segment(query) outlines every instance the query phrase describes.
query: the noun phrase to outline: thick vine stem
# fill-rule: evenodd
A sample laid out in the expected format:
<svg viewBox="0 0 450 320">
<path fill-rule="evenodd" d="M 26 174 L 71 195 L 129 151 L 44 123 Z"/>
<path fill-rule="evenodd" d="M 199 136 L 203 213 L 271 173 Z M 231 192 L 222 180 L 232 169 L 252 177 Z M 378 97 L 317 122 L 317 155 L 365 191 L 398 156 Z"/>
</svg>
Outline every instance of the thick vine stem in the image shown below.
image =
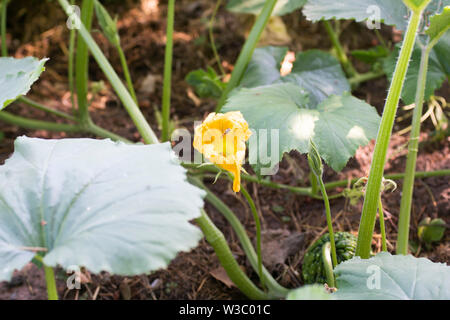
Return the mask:
<svg viewBox="0 0 450 320">
<path fill-rule="evenodd" d="M 226 101 L 230 92 L 238 85 L 242 77 L 253 54 L 255 48 L 265 27 L 269 20 L 277 0 L 267 0 L 258 17 L 255 22 L 251 31 L 241 51 L 237 61 L 235 65 L 229 81 L 218 102 L 215 112 L 219 112 Z"/>
<path fill-rule="evenodd" d="M 270 298 L 269 295 L 260 290 L 244 273 L 236 261 L 229 247 L 223 234 L 213 223 L 207 215 L 205 211 L 202 208 L 200 217 L 195 220 L 204 233 L 206 239 L 214 249 L 218 258 L 229 277 L 233 282 L 245 295 L 251 299 L 260 300 L 265 300 Z"/>
<path fill-rule="evenodd" d="M 197 178 L 188 175 L 189 182 L 205 190 L 207 194 L 205 200 L 215 207 L 225 218 L 229 222 L 236 234 L 249 261 L 255 271 L 258 272 L 258 260 L 257 255 L 251 241 L 248 236 L 244 227 L 233 212 L 221 199 L 216 196 Z M 264 278 L 264 282 L 272 296 L 279 298 L 284 298 L 289 290 L 283 287 L 275 280 L 267 269 L 262 265 L 262 274 Z"/>
<path fill-rule="evenodd" d="M 87 97 L 88 93 L 89 71 L 89 52 L 87 44 L 82 37 L 79 37 L 77 45 L 75 67 L 75 75 L 78 109 L 78 118 L 81 124 L 87 124 L 91 123 L 91 120 L 89 112 L 89 105 Z M 81 12 L 81 22 L 85 27 L 88 32 L 90 32 L 92 25 L 94 9 L 94 0 L 83 0 Z"/>
<path fill-rule="evenodd" d="M 322 249 L 322 260 L 324 267 L 326 275 L 327 281 L 328 286 L 332 288 L 336 286 L 335 281 L 333 270 L 333 265 L 331 255 L 331 247 L 330 242 L 326 242 L 323 246 Z"/>
<path fill-rule="evenodd" d="M 422 115 L 425 90 L 430 48 L 428 46 L 422 49 L 421 61 L 419 71 L 418 82 L 415 100 L 415 108 L 413 113 L 412 126 L 410 136 L 404 181 L 403 184 L 398 227 L 397 247 L 396 250 L 397 254 L 401 254 L 406 255 L 408 252 L 408 245 L 410 221 L 410 216 L 412 199 L 414 184 L 415 171 L 419 142 L 420 129 L 421 123 L 420 119 Z"/>
<path fill-rule="evenodd" d="M 365 259 L 370 258 L 371 244 L 376 218 L 376 214 L 378 205 L 378 199 L 381 189 L 381 184 L 386 160 L 386 156 L 395 117 L 400 96 L 414 45 L 417 32 L 421 18 L 421 11 L 413 11 L 407 29 L 393 77 L 387 98 L 379 130 L 373 155 L 373 159 L 370 171 L 364 202 L 359 229 L 357 246 L 355 255 Z"/>
</svg>

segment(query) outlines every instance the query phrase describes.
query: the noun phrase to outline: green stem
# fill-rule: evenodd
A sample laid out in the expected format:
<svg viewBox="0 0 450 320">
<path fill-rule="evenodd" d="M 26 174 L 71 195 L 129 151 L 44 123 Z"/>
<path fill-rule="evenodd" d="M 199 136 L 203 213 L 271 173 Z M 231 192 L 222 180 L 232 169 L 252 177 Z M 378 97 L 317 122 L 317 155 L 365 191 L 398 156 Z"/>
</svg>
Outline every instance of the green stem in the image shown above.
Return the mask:
<svg viewBox="0 0 450 320">
<path fill-rule="evenodd" d="M 380 194 L 378 202 L 378 206 L 379 220 L 381 234 L 382 240 L 382 251 L 388 252 L 387 251 L 386 232 L 385 227 L 384 214 L 382 202 L 381 193 Z"/>
<path fill-rule="evenodd" d="M 330 242 L 327 242 L 323 245 L 322 250 L 322 260 L 326 275 L 327 281 L 328 286 L 331 288 L 336 287 L 335 282 L 333 270 L 333 266 L 331 258 L 331 249 Z"/>
<path fill-rule="evenodd" d="M 95 135 L 99 137 L 106 138 L 108 138 L 114 141 L 119 141 L 124 142 L 130 144 L 134 143 L 133 142 L 121 136 L 111 132 L 94 124 L 95 123 L 91 123 L 87 128 L 84 128 L 85 131 Z"/>
<path fill-rule="evenodd" d="M 1 5 L 1 23 L 0 27 L 1 39 L 1 48 L 2 56 L 5 57 L 8 55 L 7 41 L 6 36 L 6 31 L 7 13 L 7 9 L 8 1 L 10 0 L 2 0 Z"/>
<path fill-rule="evenodd" d="M 238 85 L 246 69 L 248 64 L 252 57 L 255 48 L 265 27 L 269 20 L 277 0 L 267 0 L 252 29 L 241 51 L 237 61 L 232 72 L 231 77 L 218 102 L 215 112 L 219 112 L 226 101 L 230 92 Z"/>
<path fill-rule="evenodd" d="M 120 44 L 116 47 L 119 55 L 124 75 L 125 79 L 126 80 L 128 89 L 136 105 L 138 105 L 138 102 L 136 94 L 130 73 L 127 62 L 126 57 L 122 48 Z"/>
<path fill-rule="evenodd" d="M 85 41 L 93 56 L 108 79 L 135 124 L 145 143 L 151 144 L 154 143 L 158 143 L 158 139 L 128 91 L 101 50 L 85 27 L 77 17 L 73 17 L 80 22 L 79 34 Z M 65 0 L 57 0 L 66 13 L 67 14 L 71 13 L 69 3 Z"/>
<path fill-rule="evenodd" d="M 46 266 L 44 263 L 44 268 L 46 281 L 48 297 L 48 300 L 58 300 L 58 294 L 57 292 L 55 279 L 54 272 L 52 267 Z"/>
<path fill-rule="evenodd" d="M 209 28 L 209 35 L 211 47 L 217 64 L 222 75 L 224 77 L 226 74 L 221 62 L 221 60 L 216 47 L 213 32 L 215 20 L 217 13 L 222 3 L 222 0 L 218 0 L 215 7 L 214 8 L 210 21 Z"/>
<path fill-rule="evenodd" d="M 421 122 L 420 119 L 422 115 L 425 89 L 428 65 L 430 51 L 431 47 L 428 46 L 422 49 L 422 53 L 415 100 L 415 108 L 413 113 L 412 126 L 409 143 L 405 174 L 403 185 L 398 226 L 397 249 L 396 247 L 397 254 L 401 254 L 406 255 L 408 252 L 408 245 L 411 207 L 414 183 L 415 171 L 418 148 Z"/>
<path fill-rule="evenodd" d="M 442 169 L 444 170 L 426 171 L 421 171 L 415 172 L 415 177 L 418 178 L 429 178 L 433 177 L 446 176 L 450 175 L 450 169 Z M 333 189 L 339 187 L 344 187 L 348 185 L 349 181 L 349 180 L 339 180 L 341 181 L 337 181 L 326 183 L 325 186 L 327 190 Z M 393 173 L 395 174 L 390 174 L 384 175 L 385 179 L 395 180 L 399 180 L 404 179 L 405 175 L 404 173 Z M 360 178 L 355 178 L 350 180 L 350 185 L 351 184 L 356 183 L 359 179 Z"/>
<path fill-rule="evenodd" d="M 357 73 L 347 56 L 339 40 L 339 38 L 329 21 L 325 20 L 324 22 L 323 20 L 324 26 L 336 51 L 337 56 L 344 69 L 348 77 L 353 77 L 357 76 Z"/>
<path fill-rule="evenodd" d="M 68 79 L 70 95 L 70 98 L 72 106 L 72 114 L 75 114 L 76 108 L 75 103 L 74 82 L 74 65 L 75 49 L 76 37 L 77 33 L 75 28 L 70 29 L 69 47 L 68 66 Z M 75 0 L 71 0 L 71 5 L 75 5 Z"/>
<path fill-rule="evenodd" d="M 275 189 L 286 190 L 298 194 L 311 197 L 315 199 L 322 200 L 322 196 L 312 193 L 312 187 L 297 187 L 278 183 L 246 174 L 241 174 L 241 179 L 247 181 L 254 183 L 257 183 L 263 186 Z M 422 171 L 414 173 L 416 178 L 424 178 L 444 176 L 450 175 L 450 169 L 443 169 L 445 170 L 427 171 Z M 354 178 L 352 179 L 342 180 L 324 183 L 326 190 L 331 190 L 340 187 L 345 187 L 349 184 L 352 184 L 359 180 L 359 178 Z M 206 171 L 214 173 L 218 173 L 220 170 L 213 166 L 198 167 L 198 165 L 193 164 L 183 163 L 183 166 L 192 170 L 199 171 L 199 172 Z M 404 173 L 397 173 L 393 174 L 389 174 L 385 176 L 386 179 L 397 180 L 403 179 L 405 175 Z M 342 193 L 337 195 L 329 196 L 330 200 L 343 195 Z"/>
<path fill-rule="evenodd" d="M 77 47 L 76 58 L 76 68 L 75 72 L 78 108 L 78 118 L 81 124 L 89 124 L 91 120 L 88 110 L 89 106 L 87 97 L 88 93 L 89 74 L 89 53 L 87 43 L 79 36 Z M 94 0 L 83 0 L 81 12 L 81 22 L 85 27 L 88 33 L 90 32 L 92 25 L 94 9 Z"/>
<path fill-rule="evenodd" d="M 373 159 L 369 175 L 358 235 L 357 247 L 355 255 L 365 259 L 370 257 L 371 244 L 376 218 L 376 214 L 384 169 L 387 151 L 399 100 L 412 52 L 417 32 L 421 17 L 421 12 L 413 11 L 409 23 L 408 27 L 388 94 L 379 130 L 373 155 Z"/>
<path fill-rule="evenodd" d="M 172 72 L 173 48 L 174 17 L 175 11 L 175 0 L 169 0 L 168 5 L 167 21 L 166 40 L 164 71 L 163 93 L 162 102 L 162 141 L 167 141 L 171 138 L 169 136 L 170 116 L 171 84 Z"/>
<path fill-rule="evenodd" d="M 15 115 L 5 111 L 0 111 L 0 121 L 2 121 L 25 128 L 35 130 L 61 131 L 62 132 L 82 132 L 81 128 L 77 125 L 57 123 L 43 121 L 31 119 L 26 118 Z"/>
<path fill-rule="evenodd" d="M 200 217 L 195 220 L 203 232 L 206 239 L 214 249 L 221 264 L 229 277 L 233 282 L 248 298 L 258 300 L 269 299 L 269 296 L 258 288 L 244 273 L 236 261 L 231 251 L 223 234 L 213 223 L 202 208 Z"/>
<path fill-rule="evenodd" d="M 258 274 L 260 278 L 261 283 L 263 287 L 265 286 L 264 282 L 264 278 L 262 272 L 262 258 L 261 237 L 261 221 L 260 223 L 259 215 L 253 200 L 246 189 L 241 185 L 241 191 L 244 196 L 249 204 L 253 217 L 255 221 L 256 231 L 257 256 L 258 264 Z"/>
<path fill-rule="evenodd" d="M 34 130 L 44 130 L 62 132 L 75 133 L 79 133 L 84 132 L 91 133 L 103 138 L 109 138 L 115 141 L 122 141 L 127 143 L 131 143 L 130 141 L 122 137 L 97 126 L 92 123 L 87 126 L 84 126 L 76 124 L 65 124 L 57 123 L 25 118 L 20 116 L 15 115 L 5 111 L 0 111 L 0 120 L 7 123 L 21 127 Z"/>
<path fill-rule="evenodd" d="M 333 264 L 334 267 L 337 266 L 337 259 L 335 241 L 334 237 L 334 233 L 332 223 L 331 211 L 329 201 L 325 187 L 325 186 L 321 177 L 317 177 L 317 178 L 322 195 L 325 206 L 326 212 L 326 216 L 328 228 L 330 239 L 331 248 L 331 252 Z"/>
<path fill-rule="evenodd" d="M 32 107 L 43 111 L 66 119 L 72 121 L 77 121 L 76 117 L 60 111 L 52 109 L 46 106 L 29 99 L 24 96 L 20 96 L 16 101 L 24 103 Z"/>
<path fill-rule="evenodd" d="M 44 269 L 46 281 L 48 296 L 48 300 L 58 300 L 58 294 L 57 292 L 55 279 L 54 272 L 52 267 L 46 266 L 43 260 L 43 257 L 37 254 L 34 258 L 40 262 L 44 267 Z"/>
<path fill-rule="evenodd" d="M 219 211 L 231 225 L 238 238 L 247 257 L 254 270 L 258 273 L 258 262 L 257 255 L 243 225 L 227 205 L 213 193 L 197 178 L 189 177 L 189 181 L 193 184 L 205 190 L 207 194 L 205 199 Z M 268 288 L 270 293 L 278 298 L 284 298 L 289 290 L 278 284 L 278 283 L 272 276 L 268 270 L 263 265 L 262 272 L 264 278 L 264 282 Z"/>
<path fill-rule="evenodd" d="M 361 83 L 369 81 L 375 79 L 379 78 L 385 75 L 385 74 L 383 70 L 378 70 L 380 71 L 371 71 L 366 73 L 360 74 L 358 74 L 349 79 L 348 79 L 350 84 L 352 88 L 358 87 Z"/>
</svg>

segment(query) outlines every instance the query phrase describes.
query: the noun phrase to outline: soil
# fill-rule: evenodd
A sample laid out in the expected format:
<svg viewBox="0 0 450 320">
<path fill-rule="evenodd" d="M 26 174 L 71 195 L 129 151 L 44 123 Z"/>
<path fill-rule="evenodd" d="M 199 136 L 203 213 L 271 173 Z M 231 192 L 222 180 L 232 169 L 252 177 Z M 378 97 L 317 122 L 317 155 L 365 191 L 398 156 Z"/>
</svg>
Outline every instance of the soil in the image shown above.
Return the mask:
<svg viewBox="0 0 450 320">
<path fill-rule="evenodd" d="M 210 246 L 203 239 L 197 248 L 187 253 L 180 253 L 167 269 L 135 277 L 120 277 L 107 274 L 91 274 L 86 269 L 82 276 L 83 283 L 80 290 L 67 290 L 65 284 L 67 276 L 61 269 L 56 271 L 60 297 L 71 299 L 239 299 L 246 298 L 230 282 Z M 248 188 L 261 212 L 264 233 L 263 254 L 267 267 L 283 285 L 292 288 L 302 285 L 301 270 L 302 258 L 309 244 L 327 231 L 323 203 L 317 200 L 248 183 Z M 70 112 L 71 107 L 67 77 L 67 52 L 68 34 L 63 13 L 55 4 L 32 1 L 14 1 L 9 10 L 8 35 L 10 54 L 16 57 L 28 56 L 51 57 L 41 78 L 33 87 L 30 98 L 62 111 Z M 166 6 L 165 1 L 142 1 L 128 1 L 122 5 L 110 4 L 108 9 L 118 15 L 121 39 L 137 89 L 147 80 L 145 90 L 139 90 L 139 103 L 144 114 L 154 128 L 158 128 L 155 112 L 161 105 Z M 213 1 L 183 1 L 176 1 L 172 117 L 178 126 L 192 130 L 192 121 L 201 119 L 214 109 L 214 101 L 197 99 L 184 80 L 187 73 L 195 69 L 214 65 L 214 57 L 208 41 L 208 19 L 212 12 Z M 447 176 L 415 180 L 411 227 L 411 242 L 416 245 L 415 255 L 446 263 L 450 261 L 450 232 L 446 232 L 443 240 L 427 249 L 420 245 L 417 238 L 417 225 L 425 216 L 440 217 L 450 223 L 450 188 Z M 99 92 L 89 97 L 92 101 L 90 109 L 94 123 L 134 141 L 140 139 L 135 127 L 94 61 L 90 61 L 90 86 L 99 86 L 99 81 L 105 81 Z M 221 9 L 218 15 L 214 34 L 225 71 L 230 72 L 244 42 L 248 17 L 237 16 Z M 11 282 L 0 283 L 0 299 L 46 299 L 46 292 L 43 270 L 31 263 L 22 270 L 16 272 Z M 290 50 L 329 49 L 331 45 L 326 34 L 318 24 L 311 24 L 298 12 L 282 17 L 292 40 L 289 45 Z M 450 168 L 449 137 L 430 143 L 434 127 L 429 119 L 424 123 L 421 137 L 422 147 L 418 155 L 417 170 L 424 171 Z M 221 180 L 214 184 L 210 178 L 208 185 L 237 215 L 245 226 L 251 238 L 255 238 L 255 226 L 250 212 L 241 196 L 233 193 L 229 182 Z M 279 172 L 272 179 L 277 182 L 300 186 L 308 186 L 308 166 L 305 156 L 292 152 L 281 163 Z M 14 138 L 23 135 L 45 138 L 90 137 L 85 134 L 70 134 L 24 129 L 0 122 L 0 130 L 6 135 L 0 143 L 0 163 L 12 154 Z M 361 177 L 368 173 L 374 144 L 373 140 L 368 146 L 361 147 L 342 172 L 338 173 L 326 167 L 324 182 Z M 357 234 L 362 200 L 353 205 L 344 197 L 330 201 L 336 229 Z M 385 173 L 404 172 L 408 134 L 400 135 L 395 133 L 409 125 L 410 118 L 396 122 Z M 377 36 L 361 24 L 350 22 L 340 25 L 344 30 L 341 39 L 345 48 L 350 50 L 368 48 L 378 43 Z M 387 218 L 388 250 L 394 252 L 397 230 L 397 224 L 402 184 L 400 180 L 395 191 L 382 195 Z M 245 257 L 229 224 L 214 208 L 206 203 L 206 211 L 225 235 L 233 252 L 246 273 L 256 280 L 256 276 Z M 354 94 L 382 111 L 388 84 L 384 77 L 360 85 Z M 7 111 L 23 116 L 49 121 L 62 121 L 40 111 L 15 103 Z M 100 32 L 94 32 L 95 38 L 119 73 L 122 72 L 117 54 Z M 398 33 L 384 26 L 380 33 L 389 44 L 399 41 Z M 446 83 L 436 94 L 450 100 L 450 86 Z M 381 243 L 377 224 L 373 245 L 374 252 L 380 251 Z M 359 72 L 367 70 L 367 65 L 354 61 Z M 409 114 L 400 107 L 398 117 Z"/>
</svg>

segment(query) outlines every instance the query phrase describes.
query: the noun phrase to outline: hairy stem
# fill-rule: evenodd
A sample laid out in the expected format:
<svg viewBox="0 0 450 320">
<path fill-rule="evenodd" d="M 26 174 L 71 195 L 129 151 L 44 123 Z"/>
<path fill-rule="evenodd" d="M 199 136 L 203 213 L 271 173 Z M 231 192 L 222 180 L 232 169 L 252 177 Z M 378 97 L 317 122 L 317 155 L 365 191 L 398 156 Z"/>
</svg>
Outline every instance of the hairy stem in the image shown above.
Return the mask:
<svg viewBox="0 0 450 320">
<path fill-rule="evenodd" d="M 370 257 L 371 243 L 375 223 L 379 197 L 386 158 L 387 151 L 399 100 L 412 52 L 418 28 L 421 18 L 421 12 L 413 11 L 408 26 L 388 94 L 375 146 L 364 202 L 359 229 L 357 245 L 355 255 L 365 259 Z"/>
<path fill-rule="evenodd" d="M 220 112 L 221 108 L 225 103 L 229 93 L 238 85 L 242 77 L 253 54 L 255 48 L 265 27 L 268 22 L 277 1 L 278 0 L 267 0 L 252 29 L 241 51 L 237 61 L 232 72 L 231 77 L 218 102 L 215 112 Z"/>
<path fill-rule="evenodd" d="M 420 119 L 422 115 L 425 89 L 429 57 L 430 47 L 422 48 L 421 62 L 420 65 L 415 102 L 415 108 L 413 113 L 412 126 L 410 136 L 404 181 L 403 184 L 398 227 L 397 247 L 396 250 L 397 254 L 401 254 L 406 255 L 408 252 L 408 245 L 410 222 L 410 216 L 413 192 L 417 154 L 418 152 L 419 139 L 421 122 Z"/>
</svg>

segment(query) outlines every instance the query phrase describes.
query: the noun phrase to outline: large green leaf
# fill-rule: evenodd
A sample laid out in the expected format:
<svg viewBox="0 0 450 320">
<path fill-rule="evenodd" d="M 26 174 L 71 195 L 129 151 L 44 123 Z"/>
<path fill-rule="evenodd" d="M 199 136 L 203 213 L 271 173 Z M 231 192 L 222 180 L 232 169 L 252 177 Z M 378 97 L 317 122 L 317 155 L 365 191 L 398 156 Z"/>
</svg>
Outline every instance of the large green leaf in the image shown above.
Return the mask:
<svg viewBox="0 0 450 320">
<path fill-rule="evenodd" d="M 259 159 L 258 154 L 270 155 L 272 148 L 270 136 L 272 128 L 279 133 L 279 146 L 274 146 L 278 153 L 280 160 L 284 152 L 295 150 L 306 154 L 309 150 L 309 142 L 312 138 L 325 161 L 334 169 L 340 171 L 359 146 L 367 144 L 369 140 L 376 136 L 380 119 L 375 109 L 369 105 L 347 93 L 340 96 L 332 95 L 317 105 L 311 104 L 308 92 L 293 83 L 282 83 L 248 89 L 242 89 L 230 98 L 223 108 L 223 112 L 240 110 L 252 130 L 267 130 L 268 136 L 268 143 L 262 143 L 256 148 L 249 147 L 250 159 Z M 253 164 L 257 171 L 266 164 L 258 162 Z M 272 169 L 277 163 L 271 162 L 268 166 Z M 252 140 L 259 135 L 253 135 Z"/>
<path fill-rule="evenodd" d="M 256 15 L 260 13 L 260 12 L 263 7 L 266 0 L 229 0 L 227 5 L 227 9 L 233 12 L 240 13 L 252 14 Z M 281 16 L 292 12 L 302 7 L 308 0 L 278 0 L 273 11 L 272 15 L 276 15 Z"/>
<path fill-rule="evenodd" d="M 311 50 L 297 53 L 296 58 L 291 73 L 281 78 L 280 72 L 281 64 L 285 57 L 288 49 L 285 47 L 275 47 L 269 46 L 256 49 L 238 88 L 253 88 L 259 86 L 282 82 L 292 82 L 307 90 L 309 93 L 310 104 L 316 105 L 325 99 L 330 95 L 334 94 L 339 95 L 350 90 L 350 86 L 346 77 L 338 60 L 329 53 L 319 50 Z"/>
<path fill-rule="evenodd" d="M 20 96 L 27 94 L 30 89 L 32 84 L 36 81 L 44 70 L 44 64 L 48 59 L 39 60 L 33 57 L 29 57 L 21 59 L 17 59 L 10 57 L 4 57 L 0 59 L 0 111 Z"/>
<path fill-rule="evenodd" d="M 401 98 L 405 104 L 414 104 L 417 87 L 417 82 L 419 73 L 421 57 L 421 48 L 417 45 L 413 51 L 410 64 L 407 73 L 402 91 Z M 433 48 L 430 53 L 425 92 L 425 101 L 428 101 L 431 95 L 433 95 L 435 90 L 439 89 L 442 85 L 447 76 L 445 68 L 441 63 L 439 57 L 440 53 L 437 53 Z M 396 65 L 400 49 L 400 45 L 397 45 L 389 57 L 384 60 L 383 67 L 390 81 L 392 80 L 392 76 Z M 446 54 L 448 58 L 448 53 L 446 53 Z M 444 58 L 443 60 L 449 60 Z"/>
<path fill-rule="evenodd" d="M 310 103 L 315 105 L 326 99 L 329 95 L 339 95 L 351 89 L 348 81 L 338 60 L 329 53 L 319 50 L 309 50 L 309 51 L 298 53 L 291 73 L 281 79 L 282 81 L 295 83 L 309 92 Z"/>
<path fill-rule="evenodd" d="M 278 81 L 281 77 L 280 73 L 281 65 L 287 53 L 288 49 L 287 47 L 282 47 L 268 46 L 266 47 L 256 48 L 248 65 L 243 77 L 240 82 L 240 87 L 251 88 L 263 85 L 271 84 Z"/>
<path fill-rule="evenodd" d="M 379 11 L 380 22 L 389 25 L 394 25 L 397 29 L 406 30 L 409 14 L 408 9 L 402 0 L 361 0 L 357 1 L 351 0 L 342 0 L 338 1 L 332 0 L 309 0 L 304 7 L 303 12 L 307 19 L 312 21 L 338 19 L 353 19 L 357 21 L 365 21 L 372 18 Z M 450 5 L 450 0 L 433 0 L 424 11 L 429 16 L 442 12 L 443 6 Z M 424 0 L 416 0 L 421 3 Z"/>
<path fill-rule="evenodd" d="M 425 258 L 416 258 L 410 255 L 406 256 L 402 255 L 391 255 L 390 253 L 382 252 L 369 259 L 361 259 L 357 257 L 339 264 L 335 270 L 337 285 L 339 289 L 333 296 L 338 299 L 364 300 L 373 299 L 399 299 L 403 300 L 408 299 L 421 300 L 450 299 L 450 267 L 442 263 L 434 263 Z"/>
<path fill-rule="evenodd" d="M 81 139 L 47 140 L 21 137 L 16 140 L 14 154 L 0 169 L 0 281 L 10 279 L 14 269 L 21 269 L 35 254 L 26 248 L 39 247 L 48 249 L 43 261 L 50 266 L 84 266 L 94 272 L 106 271 L 124 275 L 140 274 L 165 267 L 177 252 L 192 249 L 201 237 L 201 231 L 187 221 L 199 216 L 203 204 L 202 191 L 186 182 L 185 171 L 178 163 L 168 143 L 148 146 L 117 143 L 107 140 Z"/>
<path fill-rule="evenodd" d="M 333 300 L 334 296 L 326 291 L 323 285 L 315 284 L 311 285 L 307 285 L 293 290 L 290 290 L 286 298 L 288 300 Z"/>
</svg>

